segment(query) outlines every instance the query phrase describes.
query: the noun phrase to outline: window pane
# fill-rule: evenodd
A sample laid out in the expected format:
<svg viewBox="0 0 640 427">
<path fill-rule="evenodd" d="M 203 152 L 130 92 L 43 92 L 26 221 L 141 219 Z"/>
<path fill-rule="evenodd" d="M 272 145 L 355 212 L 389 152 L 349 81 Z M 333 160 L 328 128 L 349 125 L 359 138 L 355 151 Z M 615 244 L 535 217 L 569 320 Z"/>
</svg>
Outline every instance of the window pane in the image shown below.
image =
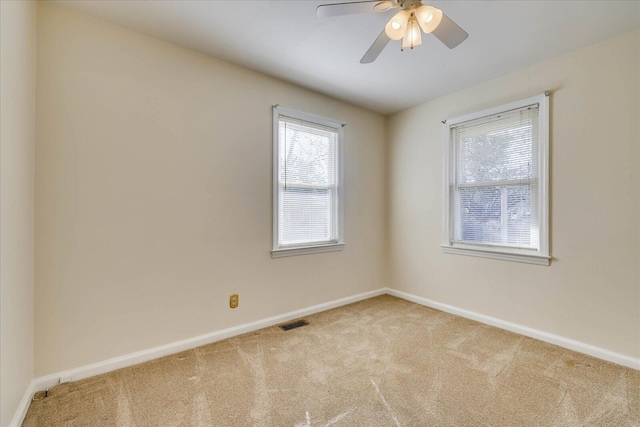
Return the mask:
<svg viewBox="0 0 640 427">
<path fill-rule="evenodd" d="M 529 179 L 532 174 L 532 162 L 531 126 L 526 126 L 521 128 L 505 131 L 495 132 L 484 135 L 462 139 L 460 143 L 461 150 L 460 161 L 460 182 L 466 183 L 499 180 Z"/>
<path fill-rule="evenodd" d="M 286 187 L 281 192 L 281 204 L 280 241 L 282 245 L 287 245 L 299 243 L 326 242 L 333 239 L 332 226 L 332 195 L 333 191 L 325 189 L 310 189 Z"/>
<path fill-rule="evenodd" d="M 295 185 L 299 184 L 329 186 L 335 185 L 337 177 L 336 173 L 337 135 L 336 131 L 329 131 L 322 128 L 317 128 L 298 123 L 286 121 L 281 121 L 279 125 L 280 157 L 280 165 L 279 178 L 281 182 Z"/>
<path fill-rule="evenodd" d="M 460 233 L 458 240 L 477 243 L 500 243 L 501 229 L 501 190 L 497 187 L 477 187 L 473 188 L 463 188 L 459 190 Z"/>
<path fill-rule="evenodd" d="M 514 185 L 512 186 L 475 187 L 459 188 L 458 193 L 459 230 L 457 240 L 467 242 L 522 247 L 533 247 L 538 243 L 532 241 L 531 190 L 529 185 Z"/>
<path fill-rule="evenodd" d="M 457 177 L 460 184 L 504 180 L 520 180 L 536 178 L 537 170 L 537 160 L 534 155 L 537 145 L 534 130 L 538 126 L 537 109 L 528 109 L 522 111 L 506 113 L 494 117 L 482 119 L 467 125 L 461 125 L 455 128 L 454 133 L 457 141 L 458 153 L 458 166 Z"/>
</svg>

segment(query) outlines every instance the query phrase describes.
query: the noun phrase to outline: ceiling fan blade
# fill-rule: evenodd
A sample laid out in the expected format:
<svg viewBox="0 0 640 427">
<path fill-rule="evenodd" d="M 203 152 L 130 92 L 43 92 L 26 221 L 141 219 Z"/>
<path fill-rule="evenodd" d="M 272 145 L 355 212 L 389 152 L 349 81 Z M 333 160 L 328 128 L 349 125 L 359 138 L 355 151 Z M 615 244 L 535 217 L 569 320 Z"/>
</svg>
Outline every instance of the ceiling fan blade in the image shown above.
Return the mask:
<svg viewBox="0 0 640 427">
<path fill-rule="evenodd" d="M 352 14 L 374 12 L 376 4 L 380 3 L 383 0 L 372 0 L 368 1 L 363 1 L 331 4 L 319 5 L 316 10 L 317 17 L 329 17 Z"/>
<path fill-rule="evenodd" d="M 468 33 L 465 31 L 452 20 L 444 14 L 443 14 L 441 23 L 438 26 L 432 33 L 435 36 L 451 50 L 467 39 Z"/>
<path fill-rule="evenodd" d="M 374 62 L 379 55 L 389 42 L 391 40 L 386 34 L 385 30 L 383 30 L 359 62 L 362 64 L 370 63 Z"/>
</svg>

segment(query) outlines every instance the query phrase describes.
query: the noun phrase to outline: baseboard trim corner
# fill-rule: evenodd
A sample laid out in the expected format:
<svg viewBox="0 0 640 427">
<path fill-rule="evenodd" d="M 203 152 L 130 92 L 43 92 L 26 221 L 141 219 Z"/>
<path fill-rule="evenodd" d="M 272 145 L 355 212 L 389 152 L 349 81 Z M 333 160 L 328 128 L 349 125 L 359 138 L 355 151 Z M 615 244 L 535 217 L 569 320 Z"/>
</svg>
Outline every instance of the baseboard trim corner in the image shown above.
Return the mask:
<svg viewBox="0 0 640 427">
<path fill-rule="evenodd" d="M 32 384 L 32 393 L 60 384 L 61 378 L 70 381 L 75 381 L 102 374 L 155 359 L 195 348 L 225 339 L 282 323 L 295 319 L 342 306 L 388 293 L 387 287 L 316 305 L 287 313 L 209 333 L 191 338 L 144 350 L 76 368 L 43 376 L 35 379 Z"/>
<path fill-rule="evenodd" d="M 435 301 L 391 288 L 387 288 L 387 294 L 397 297 L 422 305 L 479 322 L 485 324 L 533 338 L 600 359 L 637 370 L 640 370 L 640 358 L 635 358 L 617 353 L 612 351 L 578 341 L 520 325 L 482 314 Z"/>
<path fill-rule="evenodd" d="M 9 424 L 9 427 L 20 427 L 22 424 L 25 418 L 34 393 L 35 393 L 35 382 L 32 380 L 29 385 L 25 391 L 13 418 Z"/>
</svg>

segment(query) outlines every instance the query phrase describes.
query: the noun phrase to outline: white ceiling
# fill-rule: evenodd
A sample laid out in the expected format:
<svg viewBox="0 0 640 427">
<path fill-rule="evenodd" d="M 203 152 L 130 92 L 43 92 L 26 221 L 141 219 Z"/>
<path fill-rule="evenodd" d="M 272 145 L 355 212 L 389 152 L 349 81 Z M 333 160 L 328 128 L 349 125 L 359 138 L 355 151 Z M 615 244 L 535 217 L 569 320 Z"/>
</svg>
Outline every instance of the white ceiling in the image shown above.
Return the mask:
<svg viewBox="0 0 640 427">
<path fill-rule="evenodd" d="M 400 51 L 399 42 L 392 41 L 374 63 L 363 65 L 358 62 L 394 12 L 361 14 L 319 19 L 314 12 L 318 5 L 341 2 L 341 0 L 234 1 L 141 1 L 135 0 L 87 1 L 55 0 L 60 4 L 107 21 L 285 80 L 384 114 L 388 114 L 491 79 L 637 29 L 640 25 L 640 1 L 451 1 L 431 1 L 427 3 L 440 9 L 470 34 L 469 39 L 451 51 L 431 35 L 423 35 L 423 44 L 412 50 Z"/>
</svg>

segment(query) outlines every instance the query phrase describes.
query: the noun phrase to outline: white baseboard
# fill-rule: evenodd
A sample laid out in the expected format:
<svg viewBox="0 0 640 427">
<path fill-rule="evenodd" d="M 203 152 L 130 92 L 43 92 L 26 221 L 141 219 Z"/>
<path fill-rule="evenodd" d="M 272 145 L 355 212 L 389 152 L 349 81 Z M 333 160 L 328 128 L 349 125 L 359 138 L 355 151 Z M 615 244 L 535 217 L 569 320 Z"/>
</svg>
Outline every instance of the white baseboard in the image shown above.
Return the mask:
<svg viewBox="0 0 640 427">
<path fill-rule="evenodd" d="M 489 316 L 452 306 L 390 288 L 382 288 L 377 290 L 359 294 L 253 322 L 160 346 L 73 369 L 37 378 L 32 381 L 21 402 L 9 427 L 19 427 L 23 421 L 34 393 L 59 384 L 61 378 L 71 381 L 75 381 L 127 367 L 208 344 L 225 339 L 271 326 L 380 295 L 387 294 L 429 307 L 533 338 L 614 363 L 635 369 L 640 371 L 640 359 L 623 355 L 591 345 L 509 322 Z"/>
<path fill-rule="evenodd" d="M 411 294 L 393 289 L 387 288 L 386 292 L 390 295 L 394 296 L 419 304 L 486 324 L 533 338 L 581 353 L 586 354 L 607 361 L 631 368 L 640 370 L 640 358 L 635 358 L 617 353 L 598 347 L 567 338 L 552 334 L 485 315 L 438 302 Z"/>
<path fill-rule="evenodd" d="M 31 381 L 25 392 L 15 413 L 14 416 L 9 425 L 9 427 L 20 427 L 26 415 L 34 393 L 35 393 L 35 382 Z"/>
<path fill-rule="evenodd" d="M 340 299 L 257 321 L 217 331 L 199 336 L 144 350 L 73 369 L 44 376 L 34 379 L 34 393 L 59 384 L 63 378 L 63 382 L 75 381 L 127 367 L 208 344 L 239 335 L 275 325 L 295 319 L 331 309 L 387 293 L 386 287 L 376 290 Z"/>
</svg>

